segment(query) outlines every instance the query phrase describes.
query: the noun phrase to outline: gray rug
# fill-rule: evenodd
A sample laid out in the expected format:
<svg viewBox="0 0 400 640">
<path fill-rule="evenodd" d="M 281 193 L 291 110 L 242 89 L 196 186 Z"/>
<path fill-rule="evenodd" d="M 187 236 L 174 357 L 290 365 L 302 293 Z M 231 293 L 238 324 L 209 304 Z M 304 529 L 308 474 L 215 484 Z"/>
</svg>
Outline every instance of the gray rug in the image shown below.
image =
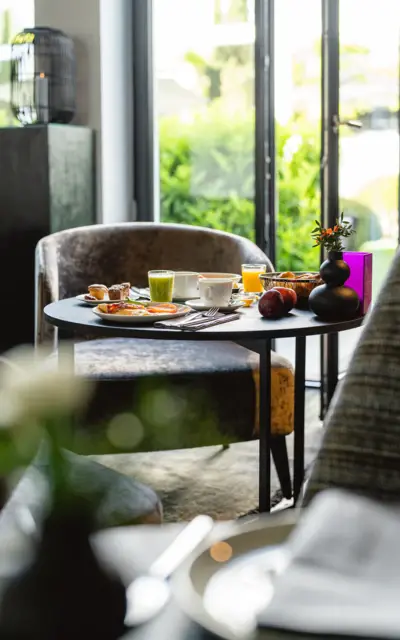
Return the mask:
<svg viewBox="0 0 400 640">
<path fill-rule="evenodd" d="M 174 451 L 99 456 L 94 458 L 103 464 L 135 478 L 150 486 L 159 494 L 164 506 L 164 518 L 167 523 L 190 519 L 199 513 L 207 513 L 217 520 L 234 519 L 256 508 L 258 504 L 258 441 L 233 444 L 225 449 L 221 447 L 206 447 Z M 306 447 L 305 458 L 306 466 L 310 465 L 316 454 L 322 434 L 322 428 L 318 417 L 319 405 L 319 394 L 315 391 L 308 391 L 306 397 Z M 273 494 L 280 489 L 274 466 L 271 481 Z M 291 463 L 293 462 L 293 434 L 286 439 Z"/>
</svg>

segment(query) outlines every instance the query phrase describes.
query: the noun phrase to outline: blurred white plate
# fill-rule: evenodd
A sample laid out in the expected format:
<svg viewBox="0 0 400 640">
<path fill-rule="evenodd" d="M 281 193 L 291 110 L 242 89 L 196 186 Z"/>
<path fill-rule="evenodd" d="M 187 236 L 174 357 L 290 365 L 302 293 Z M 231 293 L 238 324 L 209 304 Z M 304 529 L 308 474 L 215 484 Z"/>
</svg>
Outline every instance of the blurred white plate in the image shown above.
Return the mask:
<svg viewBox="0 0 400 640">
<path fill-rule="evenodd" d="M 263 640 L 277 637 L 275 632 L 256 628 L 256 616 L 268 604 L 273 592 L 273 580 L 275 573 L 285 566 L 286 558 L 282 545 L 295 526 L 297 516 L 292 512 L 258 519 L 242 526 L 242 531 L 197 552 L 175 575 L 172 580 L 173 592 L 180 606 L 188 616 L 207 631 L 224 640 Z"/>
<path fill-rule="evenodd" d="M 113 314 L 102 313 L 96 306 L 93 310 L 93 313 L 98 317 L 105 321 L 121 324 L 151 324 L 160 321 L 183 316 L 191 311 L 190 307 L 177 304 L 178 310 L 176 313 L 167 313 L 153 314 L 149 316 L 128 316 Z M 155 302 L 154 306 L 156 306 Z"/>
</svg>

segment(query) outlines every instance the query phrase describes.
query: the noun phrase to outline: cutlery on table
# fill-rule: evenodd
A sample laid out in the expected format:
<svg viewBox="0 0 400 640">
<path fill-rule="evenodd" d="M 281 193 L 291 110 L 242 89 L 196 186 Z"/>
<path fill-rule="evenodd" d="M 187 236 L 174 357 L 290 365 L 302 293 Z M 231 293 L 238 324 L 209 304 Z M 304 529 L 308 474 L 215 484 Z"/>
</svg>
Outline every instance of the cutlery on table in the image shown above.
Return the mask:
<svg viewBox="0 0 400 640">
<path fill-rule="evenodd" d="M 204 318 L 200 318 L 188 324 L 184 324 L 181 328 L 184 330 L 190 330 L 194 331 L 204 329 L 233 321 L 241 319 L 239 315 L 235 313 L 230 314 L 226 314 L 219 317 Z"/>
<path fill-rule="evenodd" d="M 170 594 L 170 587 L 167 580 L 174 572 L 206 538 L 212 530 L 214 522 L 210 516 L 202 515 L 196 517 L 182 530 L 171 544 L 155 561 L 151 566 L 147 574 L 137 578 L 127 587 L 127 611 L 124 623 L 128 626 L 136 626 L 146 622 L 159 613 L 169 600 Z"/>
<path fill-rule="evenodd" d="M 206 311 L 193 314 L 191 314 L 185 318 L 179 326 L 187 326 L 194 322 L 198 322 L 202 318 L 212 319 L 216 317 L 218 313 L 219 309 L 218 307 L 212 307 Z"/>
</svg>

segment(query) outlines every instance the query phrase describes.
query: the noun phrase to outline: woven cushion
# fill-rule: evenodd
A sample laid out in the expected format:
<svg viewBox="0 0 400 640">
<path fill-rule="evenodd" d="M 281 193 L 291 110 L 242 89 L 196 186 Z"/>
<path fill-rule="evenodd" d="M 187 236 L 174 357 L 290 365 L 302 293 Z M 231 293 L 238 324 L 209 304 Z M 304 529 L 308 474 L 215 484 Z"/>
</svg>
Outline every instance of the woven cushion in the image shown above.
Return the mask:
<svg viewBox="0 0 400 640">
<path fill-rule="evenodd" d="M 231 434 L 240 439 L 250 439 L 258 429 L 255 407 L 259 384 L 258 369 L 258 355 L 238 345 L 228 342 L 218 342 L 170 341 L 123 339 L 107 339 L 81 342 L 76 345 L 76 367 L 78 375 L 93 377 L 101 381 L 126 382 L 145 377 L 166 376 L 170 379 L 175 378 L 176 382 L 189 379 L 200 388 L 208 390 L 218 401 L 220 412 L 219 418 L 222 432 Z M 293 429 L 294 383 L 293 370 L 288 360 L 273 352 L 272 357 L 272 433 L 289 434 Z M 106 386 L 102 384 L 103 408 L 107 405 L 105 400 Z M 115 386 L 111 393 L 115 395 Z"/>
</svg>

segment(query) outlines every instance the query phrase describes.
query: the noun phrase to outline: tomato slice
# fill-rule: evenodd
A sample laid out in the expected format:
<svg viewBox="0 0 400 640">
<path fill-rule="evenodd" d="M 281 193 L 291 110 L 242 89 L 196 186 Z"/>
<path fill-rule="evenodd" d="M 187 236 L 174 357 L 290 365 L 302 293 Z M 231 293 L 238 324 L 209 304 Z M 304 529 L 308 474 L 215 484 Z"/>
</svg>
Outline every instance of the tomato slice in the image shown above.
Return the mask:
<svg viewBox="0 0 400 640">
<path fill-rule="evenodd" d="M 177 313 L 178 309 L 177 305 L 166 303 L 161 303 L 147 308 L 147 310 L 151 313 L 155 313 L 162 314 L 160 313 L 172 314 Z"/>
<path fill-rule="evenodd" d="M 150 311 L 150 313 L 177 313 L 178 309 L 178 307 L 174 304 L 169 304 L 167 301 L 166 303 L 160 302 L 160 304 L 154 305 L 151 307 L 147 307 L 147 311 Z"/>
</svg>

